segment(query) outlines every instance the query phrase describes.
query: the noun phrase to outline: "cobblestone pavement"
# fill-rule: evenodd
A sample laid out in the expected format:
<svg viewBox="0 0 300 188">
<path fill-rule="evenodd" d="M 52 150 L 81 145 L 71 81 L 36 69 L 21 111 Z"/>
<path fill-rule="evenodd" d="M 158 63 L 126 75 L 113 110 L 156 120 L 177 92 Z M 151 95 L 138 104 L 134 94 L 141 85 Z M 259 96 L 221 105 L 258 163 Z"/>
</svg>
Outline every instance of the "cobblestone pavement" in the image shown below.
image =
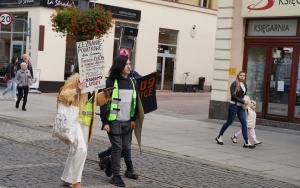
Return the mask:
<svg viewBox="0 0 300 188">
<path fill-rule="evenodd" d="M 51 138 L 51 126 L 39 127 L 33 122 L 0 115 L 0 143 L 1 147 L 0 152 L 0 188 L 15 187 L 26 188 L 61 187 L 60 179 L 68 152 L 68 146 L 64 145 L 55 138 Z M 210 164 L 202 161 L 175 155 L 171 153 L 150 148 L 144 148 L 141 155 L 138 149 L 135 145 L 133 148 L 133 159 L 135 168 L 139 175 L 139 180 L 131 180 L 124 177 L 127 187 L 134 187 L 155 188 L 168 187 L 166 188 L 178 187 L 182 188 L 187 187 L 255 187 L 297 187 L 297 186 L 280 180 L 262 176 L 257 173 L 234 169 L 223 165 Z M 108 142 L 95 137 L 92 143 L 89 147 L 89 152 L 83 174 L 83 187 L 96 188 L 115 187 L 109 184 L 109 180 L 100 169 L 99 171 L 97 153 L 109 146 Z M 122 177 L 124 173 L 124 164 L 122 161 Z"/>
</svg>

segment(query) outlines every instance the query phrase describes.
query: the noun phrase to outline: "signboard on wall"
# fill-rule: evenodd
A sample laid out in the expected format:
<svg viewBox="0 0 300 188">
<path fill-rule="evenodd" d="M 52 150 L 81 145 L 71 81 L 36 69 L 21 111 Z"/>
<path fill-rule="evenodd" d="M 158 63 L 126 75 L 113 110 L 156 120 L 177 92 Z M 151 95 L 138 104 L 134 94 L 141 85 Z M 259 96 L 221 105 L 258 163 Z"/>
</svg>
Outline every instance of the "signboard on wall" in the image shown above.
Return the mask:
<svg viewBox="0 0 300 188">
<path fill-rule="evenodd" d="M 298 0 L 247 0 L 243 0 L 242 3 L 242 17 L 273 17 L 294 16 L 299 16 L 300 14 L 300 1 Z"/>
<path fill-rule="evenodd" d="M 295 19 L 290 19 L 292 20 L 249 20 L 248 25 L 247 37 L 248 36 L 296 36 L 297 26 L 297 22 L 299 22 Z"/>
<path fill-rule="evenodd" d="M 80 82 L 83 82 L 85 85 L 84 90 L 83 88 L 82 93 L 91 92 L 95 90 L 96 89 L 101 89 L 105 87 L 105 66 L 104 62 L 103 45 L 103 40 L 101 39 L 97 39 L 93 40 L 90 40 L 78 42 L 76 43 L 77 49 L 78 58 L 78 62 L 80 77 Z"/>
</svg>

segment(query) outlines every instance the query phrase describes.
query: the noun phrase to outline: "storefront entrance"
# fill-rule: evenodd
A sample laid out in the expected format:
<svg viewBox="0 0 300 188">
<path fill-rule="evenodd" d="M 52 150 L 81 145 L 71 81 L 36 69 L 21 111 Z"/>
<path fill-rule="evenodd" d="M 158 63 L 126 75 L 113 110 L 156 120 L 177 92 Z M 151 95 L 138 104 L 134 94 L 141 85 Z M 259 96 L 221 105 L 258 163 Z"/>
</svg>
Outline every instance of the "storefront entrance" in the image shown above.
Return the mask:
<svg viewBox="0 0 300 188">
<path fill-rule="evenodd" d="M 157 90 L 173 90 L 173 85 L 174 67 L 174 61 L 175 55 L 169 54 L 158 54 L 157 61 L 157 82 L 156 86 Z"/>
<path fill-rule="evenodd" d="M 293 44 L 273 44 L 269 45 L 255 44 L 250 44 L 246 46 L 246 54 L 244 66 L 247 71 L 247 75 L 248 95 L 257 102 L 257 109 L 258 117 L 266 119 L 278 120 L 292 122 L 300 122 L 300 99 L 298 99 L 298 89 L 300 84 L 299 63 L 299 54 L 300 46 Z M 300 88 L 299 93 L 300 95 Z"/>
</svg>

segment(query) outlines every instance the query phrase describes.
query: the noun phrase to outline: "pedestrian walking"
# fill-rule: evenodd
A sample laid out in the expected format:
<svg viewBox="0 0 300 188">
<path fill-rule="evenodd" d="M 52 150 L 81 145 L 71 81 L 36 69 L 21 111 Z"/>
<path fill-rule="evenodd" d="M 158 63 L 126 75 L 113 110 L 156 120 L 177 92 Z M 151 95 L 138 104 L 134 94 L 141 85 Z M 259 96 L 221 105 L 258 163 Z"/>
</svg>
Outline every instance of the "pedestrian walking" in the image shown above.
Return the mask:
<svg viewBox="0 0 300 188">
<path fill-rule="evenodd" d="M 137 92 L 135 80 L 130 77 L 131 69 L 130 61 L 128 56 L 121 54 L 115 58 L 113 64 L 110 69 L 108 78 L 106 81 L 106 87 L 114 87 L 109 103 L 100 107 L 101 109 L 100 115 L 102 123 L 102 130 L 107 131 L 109 139 L 111 143 L 112 147 L 111 155 L 108 159 L 108 165 L 106 165 L 106 169 L 111 167 L 112 174 L 105 174 L 109 176 L 113 175 L 114 176 L 110 179 L 110 183 L 116 186 L 125 187 L 125 184 L 122 179 L 120 175 L 120 158 L 131 152 L 132 132 L 136 125 L 137 111 L 136 104 Z"/>
<path fill-rule="evenodd" d="M 27 64 L 23 62 L 22 64 L 21 62 L 21 69 L 17 71 L 17 73 L 15 78 L 16 84 L 17 82 L 18 96 L 15 107 L 18 108 L 19 108 L 19 104 L 23 97 L 22 111 L 26 111 L 26 107 L 28 94 L 29 88 L 28 83 L 28 79 L 31 78 L 31 75 L 28 69 L 27 68 Z"/>
<path fill-rule="evenodd" d="M 16 92 L 17 86 L 17 82 L 16 84 L 15 78 L 17 71 L 17 65 L 18 59 L 17 57 L 13 57 L 8 65 L 6 69 L 6 75 L 8 76 L 9 80 L 8 80 L 6 89 L 3 90 L 0 94 L 0 99 L 4 100 L 4 95 L 11 90 L 12 90 L 12 99 L 13 101 L 17 101 Z"/>
<path fill-rule="evenodd" d="M 62 177 L 61 178 L 64 185 L 73 185 L 73 188 L 80 188 L 82 179 L 82 173 L 87 154 L 88 143 L 90 143 L 92 134 L 94 118 L 95 118 L 95 107 L 102 105 L 108 101 L 111 90 L 107 90 L 103 92 L 98 93 L 98 90 L 96 90 L 92 93 L 94 94 L 93 101 L 94 106 L 92 114 L 92 120 L 90 125 L 86 125 L 81 121 L 79 121 L 77 129 L 75 141 L 72 143 L 70 143 L 70 148 L 69 155 L 66 162 Z M 82 114 L 83 108 L 86 102 L 89 98 L 89 93 L 81 93 L 81 90 L 85 87 L 84 83 L 80 83 L 79 78 L 79 70 L 77 66 L 75 69 L 75 74 L 70 77 L 65 83 L 61 90 L 58 97 L 58 102 L 59 101 L 66 105 L 71 104 L 79 107 L 79 114 Z"/>
<path fill-rule="evenodd" d="M 33 72 L 33 68 L 31 63 L 27 55 L 28 54 L 23 54 L 22 57 L 22 62 L 25 62 L 27 65 L 27 67 L 32 77 L 33 79 L 34 77 Z M 18 71 L 20 68 L 19 66 Z"/>
<path fill-rule="evenodd" d="M 109 164 L 108 162 L 108 158 L 110 157 L 112 150 L 112 146 L 111 146 L 106 149 L 106 150 L 99 153 L 98 152 L 99 162 L 99 166 L 101 170 L 105 170 L 106 175 L 109 177 L 112 175 L 111 166 L 110 162 Z M 124 161 L 126 165 L 125 177 L 132 179 L 138 179 L 138 175 L 134 169 L 132 161 L 131 153 L 131 149 L 127 154 L 124 155 Z M 137 79 L 142 77 L 137 71 L 131 70 L 129 76 L 135 79 Z M 119 54 L 122 55 L 124 54 Z"/>
<path fill-rule="evenodd" d="M 255 146 L 250 143 L 248 139 L 247 128 L 246 113 L 244 109 L 242 107 L 243 104 L 247 105 L 248 101 L 243 99 L 247 92 L 246 77 L 246 72 L 242 70 L 237 74 L 236 79 L 231 85 L 230 88 L 230 92 L 231 96 L 228 108 L 228 115 L 226 123 L 223 125 L 220 131 L 218 136 L 215 139 L 219 145 L 223 145 L 223 141 L 222 139 L 223 135 L 226 130 L 233 122 L 235 117 L 238 116 L 239 119 L 241 123 L 241 127 L 243 136 L 245 142 L 243 146 L 245 148 L 254 148 Z"/>
<path fill-rule="evenodd" d="M 253 140 L 255 146 L 256 145 L 262 144 L 262 141 L 258 141 L 257 138 L 255 131 L 256 119 L 256 107 L 257 109 L 256 102 L 254 100 L 250 100 L 249 104 L 248 102 L 246 113 L 247 111 L 247 126 L 249 133 Z M 237 138 L 242 134 L 242 130 L 240 130 L 235 134 L 231 138 L 233 142 L 233 143 L 237 143 Z"/>
</svg>

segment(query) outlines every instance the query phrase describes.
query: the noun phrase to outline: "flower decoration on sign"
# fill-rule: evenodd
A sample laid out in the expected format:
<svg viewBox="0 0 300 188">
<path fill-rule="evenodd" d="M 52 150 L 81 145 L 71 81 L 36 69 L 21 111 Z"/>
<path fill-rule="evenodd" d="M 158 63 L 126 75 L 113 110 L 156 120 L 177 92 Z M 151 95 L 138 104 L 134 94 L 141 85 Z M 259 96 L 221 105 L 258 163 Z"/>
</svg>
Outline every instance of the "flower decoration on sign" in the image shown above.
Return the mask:
<svg viewBox="0 0 300 188">
<path fill-rule="evenodd" d="M 112 13 L 106 10 L 101 6 L 96 6 L 92 8 L 84 10 L 80 10 L 74 6 L 72 7 L 66 7 L 62 9 L 56 9 L 56 12 L 51 15 L 52 29 L 55 32 L 62 34 L 62 36 L 70 35 L 74 39 L 77 41 L 91 40 L 95 38 L 99 38 L 108 33 L 109 29 L 113 26 L 114 22 L 112 18 Z"/>
</svg>

